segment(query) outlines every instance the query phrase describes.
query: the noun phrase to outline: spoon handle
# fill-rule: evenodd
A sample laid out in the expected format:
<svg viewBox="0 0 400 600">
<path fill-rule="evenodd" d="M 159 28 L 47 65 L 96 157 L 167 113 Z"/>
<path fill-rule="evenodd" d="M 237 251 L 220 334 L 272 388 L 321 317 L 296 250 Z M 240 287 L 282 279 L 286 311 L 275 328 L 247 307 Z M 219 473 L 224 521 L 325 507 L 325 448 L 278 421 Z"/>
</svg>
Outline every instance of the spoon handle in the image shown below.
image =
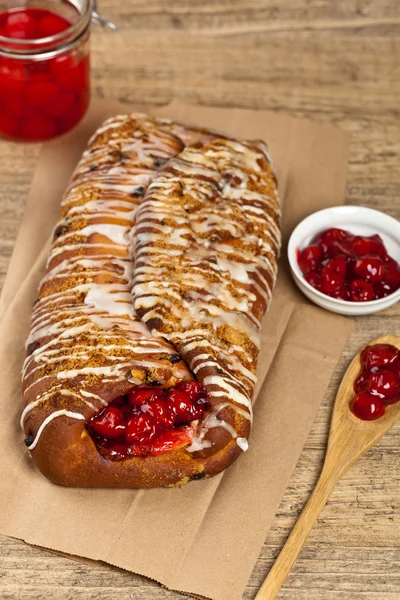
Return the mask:
<svg viewBox="0 0 400 600">
<path fill-rule="evenodd" d="M 339 468 L 336 473 L 329 468 L 324 468 L 316 485 L 308 501 L 289 536 L 282 550 L 255 598 L 255 600 L 274 600 L 279 592 L 285 580 L 296 560 L 314 524 L 328 500 L 330 495 L 334 488 L 342 473 Z"/>
</svg>

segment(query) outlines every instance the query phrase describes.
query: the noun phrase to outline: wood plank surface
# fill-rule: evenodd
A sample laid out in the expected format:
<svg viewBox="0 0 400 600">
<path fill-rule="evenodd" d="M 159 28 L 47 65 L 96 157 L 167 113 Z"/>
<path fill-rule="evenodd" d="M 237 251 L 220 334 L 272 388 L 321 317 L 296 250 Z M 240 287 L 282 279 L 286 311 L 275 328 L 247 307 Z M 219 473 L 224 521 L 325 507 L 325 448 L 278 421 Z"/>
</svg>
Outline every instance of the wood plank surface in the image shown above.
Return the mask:
<svg viewBox="0 0 400 600">
<path fill-rule="evenodd" d="M 118 24 L 118 33 L 94 31 L 92 46 L 94 95 L 131 102 L 163 104 L 176 97 L 195 103 L 223 106 L 269 109 L 335 123 L 352 133 L 347 202 L 374 207 L 400 219 L 400 2 L 394 0 L 157 0 L 100 0 L 101 11 Z M 387 436 L 348 472 L 335 491 L 280 594 L 282 600 L 400 600 L 400 426 L 395 426 Z M 6 600 L 179 600 L 185 596 L 165 590 L 153 582 L 106 565 L 82 564 L 14 540 L 0 537 L 0 599 Z M 244 600 L 251 600 L 288 535 L 317 478 L 322 463 L 332 402 L 339 382 L 352 355 L 370 340 L 385 334 L 400 334 L 400 310 L 398 305 L 376 316 L 357 318 L 355 330 L 342 357 L 244 595 Z M 4 279 L 40 147 L 0 142 L 0 286 Z"/>
</svg>

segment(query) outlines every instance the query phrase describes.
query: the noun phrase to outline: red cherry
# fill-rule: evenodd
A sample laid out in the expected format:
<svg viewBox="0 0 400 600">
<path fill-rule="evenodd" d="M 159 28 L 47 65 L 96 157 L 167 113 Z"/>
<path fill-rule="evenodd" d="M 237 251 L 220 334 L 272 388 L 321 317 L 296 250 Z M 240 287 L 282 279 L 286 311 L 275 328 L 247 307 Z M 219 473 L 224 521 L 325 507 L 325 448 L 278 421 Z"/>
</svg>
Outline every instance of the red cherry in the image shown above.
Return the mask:
<svg viewBox="0 0 400 600">
<path fill-rule="evenodd" d="M 5 30 L 6 37 L 14 39 L 35 39 L 37 36 L 37 25 L 35 19 L 23 9 L 8 13 L 8 15 Z"/>
<path fill-rule="evenodd" d="M 396 363 L 400 358 L 400 352 L 395 346 L 388 344 L 376 344 L 366 347 L 361 354 L 361 361 L 366 369 L 375 371 L 382 367 L 388 367 L 396 364 Z"/>
<path fill-rule="evenodd" d="M 308 283 L 313 287 L 318 290 L 321 290 L 321 277 L 319 273 L 315 272 L 310 272 L 305 275 L 305 278 Z"/>
<path fill-rule="evenodd" d="M 58 119 L 58 133 L 60 134 L 68 131 L 78 123 L 86 112 L 88 105 L 88 96 L 79 98 L 77 103 L 75 103 L 71 110 L 66 114 Z"/>
<path fill-rule="evenodd" d="M 181 382 L 177 384 L 176 389 L 184 392 L 188 395 L 190 400 L 193 402 L 206 397 L 206 390 L 199 382 L 195 380 L 190 380 L 192 381 L 187 381 Z"/>
<path fill-rule="evenodd" d="M 344 230 L 337 228 L 331 228 L 324 231 L 317 237 L 315 241 L 317 241 L 323 246 L 327 247 L 331 246 L 334 242 L 343 240 L 347 240 L 354 236 L 350 233 Z"/>
<path fill-rule="evenodd" d="M 33 106 L 37 108 L 41 108 L 45 109 L 57 103 L 57 97 L 59 93 L 59 89 L 54 83 L 47 81 L 38 81 L 40 82 L 33 83 L 28 86 L 27 93 L 27 98 L 29 103 Z"/>
<path fill-rule="evenodd" d="M 152 416 L 147 414 L 140 414 L 132 417 L 128 422 L 126 428 L 126 440 L 128 444 L 142 442 L 153 439 L 157 436 L 157 430 L 156 423 Z"/>
<path fill-rule="evenodd" d="M 379 369 L 381 370 L 371 373 L 369 385 L 369 392 L 374 395 L 379 396 L 387 404 L 396 397 L 399 398 L 400 394 L 400 379 L 396 372 L 386 369 Z"/>
<path fill-rule="evenodd" d="M 369 386 L 369 382 L 371 374 L 368 370 L 364 369 L 354 382 L 354 391 L 357 393 L 364 391 L 368 391 Z"/>
<path fill-rule="evenodd" d="M 357 256 L 363 256 L 374 255 L 386 258 L 387 252 L 382 240 L 379 235 L 374 235 L 369 237 L 356 236 L 353 241 L 352 246 L 353 253 Z"/>
<path fill-rule="evenodd" d="M 75 57 L 69 52 L 65 54 L 61 54 L 54 58 L 50 62 L 50 70 L 52 74 L 56 76 L 64 73 L 68 71 L 72 70 L 75 65 L 76 61 Z"/>
<path fill-rule="evenodd" d="M 72 92 L 60 92 L 56 99 L 54 103 L 48 105 L 45 108 L 46 113 L 53 117 L 62 117 L 69 113 L 72 109 L 74 105 L 76 98 L 75 94 Z"/>
<path fill-rule="evenodd" d="M 13 97 L 6 101 L 6 111 L 16 117 L 21 118 L 19 119 L 31 117 L 34 113 L 34 108 L 27 102 L 25 98 Z"/>
<path fill-rule="evenodd" d="M 175 451 L 191 443 L 192 439 L 191 435 L 191 431 L 189 427 L 183 427 L 185 428 L 172 429 L 161 433 L 152 445 L 151 452 L 152 455 L 157 455 L 170 452 Z"/>
<path fill-rule="evenodd" d="M 361 392 L 355 396 L 351 404 L 351 410 L 356 417 L 363 420 L 375 420 L 381 417 L 385 412 L 385 406 L 382 400 L 378 397 L 372 395 L 367 392 Z"/>
<path fill-rule="evenodd" d="M 132 391 L 128 393 L 128 399 L 129 403 L 133 406 L 142 406 L 143 404 L 151 402 L 160 399 L 164 398 L 164 393 L 161 389 L 157 388 L 142 388 L 138 387 L 133 389 Z"/>
<path fill-rule="evenodd" d="M 26 61 L 25 67 L 26 75 L 26 80 L 31 84 L 46 81 L 48 81 L 50 77 L 49 68 L 49 60 L 44 60 L 39 62 L 30 62 Z"/>
<path fill-rule="evenodd" d="M 193 415 L 194 409 L 193 404 L 190 399 L 188 395 L 184 392 L 179 390 L 174 390 L 168 393 L 168 402 L 169 410 L 172 416 L 174 423 L 187 423 L 193 420 Z"/>
<path fill-rule="evenodd" d="M 124 421 L 122 413 L 116 406 L 109 406 L 104 409 L 89 422 L 89 427 L 98 435 L 107 439 L 115 439 L 119 437 L 124 433 L 125 429 Z"/>
<path fill-rule="evenodd" d="M 6 101 L 16 97 L 22 98 L 26 89 L 26 73 L 22 63 L 19 61 L 0 57 L 0 98 L 4 98 Z"/>
<path fill-rule="evenodd" d="M 25 120 L 22 124 L 21 132 L 23 137 L 28 140 L 32 140 L 36 141 L 46 139 L 53 137 L 56 133 L 56 129 L 54 121 L 49 117 L 40 114 L 36 114 Z"/>
<path fill-rule="evenodd" d="M 70 25 L 68 21 L 62 17 L 56 14 L 48 14 L 39 20 L 38 25 L 38 29 L 40 37 L 49 37 L 65 31 Z"/>
<path fill-rule="evenodd" d="M 298 261 L 301 271 L 305 274 L 317 270 L 317 269 L 321 263 L 322 257 L 322 250 L 320 246 L 316 245 L 311 245 L 301 250 Z"/>
<path fill-rule="evenodd" d="M 0 135 L 4 135 L 13 138 L 18 137 L 19 133 L 20 125 L 19 120 L 15 117 L 9 114 L 5 113 L 0 113 Z"/>
<path fill-rule="evenodd" d="M 89 72 L 87 66 L 87 60 L 80 62 L 73 68 L 68 71 L 64 71 L 59 75 L 57 77 L 57 83 L 62 90 L 73 91 L 79 93 L 83 89 L 87 88 L 88 82 Z"/>
<path fill-rule="evenodd" d="M 400 286 L 400 265 L 393 259 L 389 257 L 385 263 L 383 267 L 383 271 L 382 278 L 383 282 L 389 286 L 392 292 L 397 290 Z"/>
<path fill-rule="evenodd" d="M 369 283 L 361 279 L 355 279 L 351 284 L 351 299 L 356 302 L 362 302 L 371 301 L 375 299 L 375 294 L 373 286 Z"/>
<path fill-rule="evenodd" d="M 343 257 L 337 257 L 328 261 L 328 262 L 324 267 L 322 271 L 321 278 L 321 287 L 323 292 L 327 294 L 333 294 L 339 290 L 343 286 L 347 267 L 346 262 Z"/>
<path fill-rule="evenodd" d="M 142 405 L 141 409 L 144 414 L 148 414 L 152 416 L 159 427 L 172 427 L 174 420 L 168 409 L 168 405 L 166 401 L 162 399 L 159 399 L 152 401 L 148 404 L 146 403 Z"/>
<path fill-rule="evenodd" d="M 351 296 L 349 288 L 345 285 L 343 285 L 334 295 L 334 297 L 339 298 L 346 301 L 351 301 Z"/>
<path fill-rule="evenodd" d="M 385 297 L 389 295 L 395 291 L 388 284 L 384 283 L 379 283 L 381 284 L 375 284 L 374 286 L 375 294 L 376 298 L 381 298 Z"/>
<path fill-rule="evenodd" d="M 383 273 L 384 264 L 381 258 L 368 256 L 356 260 L 354 266 L 354 270 L 357 275 L 365 280 L 370 282 L 377 283 L 381 282 Z"/>
</svg>

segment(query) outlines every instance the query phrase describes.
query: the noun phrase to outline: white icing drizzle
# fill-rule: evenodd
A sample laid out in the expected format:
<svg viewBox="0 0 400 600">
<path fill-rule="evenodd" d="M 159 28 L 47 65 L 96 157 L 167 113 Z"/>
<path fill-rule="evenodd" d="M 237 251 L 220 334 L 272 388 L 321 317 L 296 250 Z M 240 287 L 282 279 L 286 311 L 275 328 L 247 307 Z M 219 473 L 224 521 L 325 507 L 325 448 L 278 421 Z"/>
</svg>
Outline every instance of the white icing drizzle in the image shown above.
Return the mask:
<svg viewBox="0 0 400 600">
<path fill-rule="evenodd" d="M 237 437 L 236 440 L 237 445 L 240 447 L 243 452 L 245 452 L 247 451 L 249 446 L 248 441 L 246 438 L 241 437 Z"/>
<path fill-rule="evenodd" d="M 265 167 L 270 158 L 263 143 L 244 143 L 219 139 L 202 148 L 187 148 L 177 157 L 169 161 L 167 170 L 158 174 L 151 182 L 136 215 L 134 237 L 136 266 L 134 276 L 133 296 L 135 309 L 154 334 L 163 335 L 178 348 L 193 372 L 206 388 L 209 398 L 221 400 L 204 419 L 188 450 L 194 452 L 210 446 L 205 434 L 213 427 L 223 427 L 236 439 L 236 431 L 231 425 L 217 416 L 222 407 L 229 407 L 251 421 L 252 417 L 251 399 L 254 387 L 257 350 L 259 346 L 261 318 L 269 302 L 275 278 L 280 241 L 279 222 L 279 203 L 272 169 Z M 199 348 L 207 351 L 198 355 Z"/>
<path fill-rule="evenodd" d="M 186 366 L 161 362 L 177 351 L 162 339 L 156 339 L 134 314 L 131 295 L 133 270 L 131 233 L 135 214 L 142 195 L 155 172 L 155 157 L 165 160 L 177 154 L 183 147 L 178 139 L 159 128 L 151 118 L 138 116 L 136 120 L 128 116 L 111 120 L 92 137 L 92 145 L 84 154 L 74 174 L 61 206 L 62 214 L 47 264 L 47 272 L 40 285 L 39 298 L 33 311 L 31 332 L 27 343 L 28 353 L 23 369 L 25 407 L 20 422 L 30 436 L 33 412 L 45 406 L 55 408 L 40 426 L 29 449 L 35 448 L 45 427 L 54 418 L 64 416 L 80 419 L 89 418 L 108 403 L 96 391 L 93 378 L 101 383 L 131 380 L 139 383 L 144 380 L 129 373 L 136 367 L 140 372 L 167 369 L 168 377 L 191 378 Z M 68 398 L 68 410 L 58 410 L 63 396 Z M 108 141 L 97 144 L 99 137 L 108 132 L 112 135 Z M 135 139 L 126 136 L 125 127 L 132 129 Z M 80 387 L 73 383 L 80 377 Z"/>
<path fill-rule="evenodd" d="M 56 411 L 52 413 L 47 417 L 44 420 L 38 430 L 33 442 L 27 447 L 30 451 L 35 448 L 45 427 L 54 419 L 61 416 L 65 416 L 71 418 L 79 420 L 85 420 L 85 418 L 82 414 L 69 411 L 64 409 L 62 410 Z"/>
<path fill-rule="evenodd" d="M 165 369 L 165 360 L 178 348 L 193 372 L 205 386 L 213 408 L 198 425 L 188 452 L 194 452 L 211 446 L 206 434 L 215 427 L 226 429 L 242 450 L 247 450 L 247 440 L 239 436 L 231 423 L 219 418 L 220 411 L 225 408 L 252 422 L 251 399 L 256 379 L 255 372 L 261 318 L 269 301 L 276 274 L 276 257 L 280 241 L 278 199 L 272 172 L 264 167 L 269 158 L 264 144 L 217 140 L 204 149 L 184 148 L 178 136 L 188 142 L 198 134 L 166 120 L 155 121 L 143 115 L 122 115 L 106 121 L 91 139 L 72 178 L 62 204 L 62 213 L 33 315 L 31 333 L 27 343 L 29 353 L 23 367 L 26 406 L 21 419 L 26 431 L 30 432 L 31 414 L 45 403 L 55 408 L 41 424 L 29 449 L 35 448 L 45 427 L 55 418 L 63 416 L 85 420 L 108 403 L 100 395 L 92 392 L 94 378 L 105 384 L 128 380 L 138 384 L 141 370 Z M 187 367 L 167 365 L 177 380 L 192 377 Z M 61 396 L 69 396 L 68 410 L 58 410 Z M 167 169 L 157 176 L 155 171 L 169 159 Z M 215 136 L 203 135 L 203 140 L 210 142 Z M 230 333 L 223 344 L 225 330 Z"/>
</svg>

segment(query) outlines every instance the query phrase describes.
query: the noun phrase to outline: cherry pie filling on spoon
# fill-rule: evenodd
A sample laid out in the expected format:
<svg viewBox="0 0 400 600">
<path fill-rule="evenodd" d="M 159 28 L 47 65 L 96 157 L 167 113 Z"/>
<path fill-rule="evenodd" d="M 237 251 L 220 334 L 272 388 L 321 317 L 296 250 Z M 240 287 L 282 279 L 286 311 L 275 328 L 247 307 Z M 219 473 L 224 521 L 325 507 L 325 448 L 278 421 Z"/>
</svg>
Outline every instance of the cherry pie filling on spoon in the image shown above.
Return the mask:
<svg viewBox="0 0 400 600">
<path fill-rule="evenodd" d="M 152 387 L 138 386 L 128 393 L 115 399 L 88 422 L 88 429 L 101 455 L 110 460 L 120 460 L 136 456 L 143 457 L 150 455 L 154 456 L 178 450 L 191 443 L 194 423 L 202 418 L 205 412 L 209 408 L 204 387 L 198 381 L 182 381 L 172 388 L 166 389 Z"/>
<path fill-rule="evenodd" d="M 395 346 L 388 344 L 375 344 L 364 349 L 361 355 L 362 370 L 354 383 L 354 390 L 356 394 L 351 403 L 351 410 L 355 416 L 363 420 L 375 420 L 381 417 L 385 412 L 386 406 L 397 403 L 400 399 L 400 352 Z"/>
</svg>

